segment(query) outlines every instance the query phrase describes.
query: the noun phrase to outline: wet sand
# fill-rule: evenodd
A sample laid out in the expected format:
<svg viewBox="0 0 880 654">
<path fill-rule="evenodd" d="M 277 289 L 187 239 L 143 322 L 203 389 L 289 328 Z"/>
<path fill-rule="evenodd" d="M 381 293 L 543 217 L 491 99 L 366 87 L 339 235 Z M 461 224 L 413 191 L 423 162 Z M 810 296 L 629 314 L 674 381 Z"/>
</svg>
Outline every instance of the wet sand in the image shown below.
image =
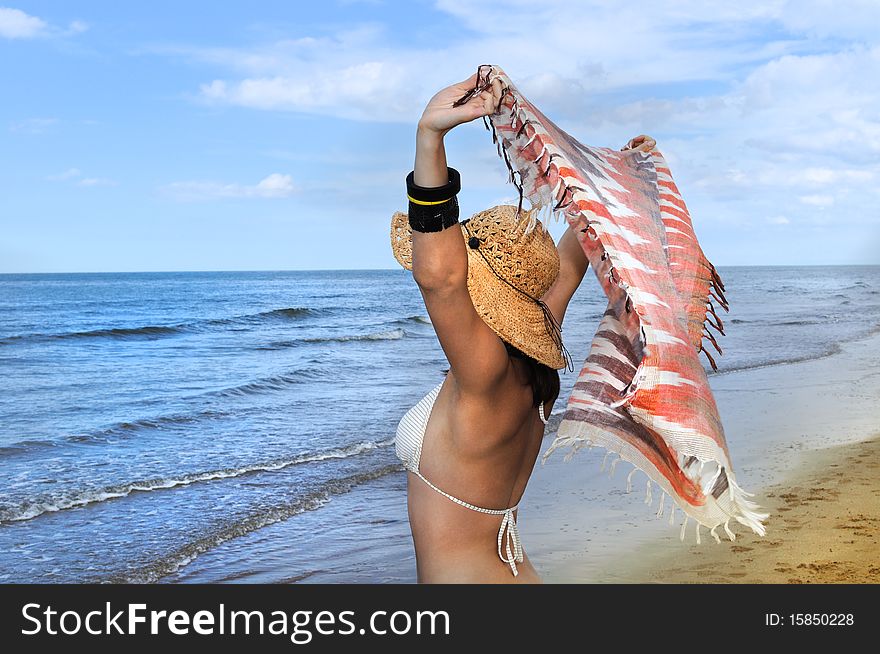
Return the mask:
<svg viewBox="0 0 880 654">
<path fill-rule="evenodd" d="M 771 513 L 764 538 L 750 532 L 741 532 L 733 542 L 723 539 L 719 545 L 709 538 L 709 547 L 682 543 L 675 538 L 643 546 L 616 561 L 606 580 L 626 583 L 880 583 L 880 436 L 879 432 L 866 442 L 812 451 L 806 455 L 804 464 L 784 482 L 768 488 L 762 494 Z"/>
</svg>

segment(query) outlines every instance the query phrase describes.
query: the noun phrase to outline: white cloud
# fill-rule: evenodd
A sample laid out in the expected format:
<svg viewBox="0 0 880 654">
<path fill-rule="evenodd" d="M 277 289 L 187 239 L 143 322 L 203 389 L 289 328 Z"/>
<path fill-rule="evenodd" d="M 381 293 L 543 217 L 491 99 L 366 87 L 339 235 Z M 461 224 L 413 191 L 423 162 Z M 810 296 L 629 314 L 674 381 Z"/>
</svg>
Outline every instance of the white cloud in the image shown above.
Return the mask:
<svg viewBox="0 0 880 654">
<path fill-rule="evenodd" d="M 427 101 L 438 89 L 469 76 L 480 63 L 499 63 L 528 97 L 558 125 L 588 145 L 619 148 L 636 133 L 655 135 L 697 222 L 761 228 L 769 224 L 825 225 L 821 208 L 835 206 L 835 226 L 849 225 L 854 231 L 875 220 L 880 199 L 880 87 L 869 82 L 880 77 L 880 4 L 874 1 L 774 0 L 735 6 L 723 0 L 665 0 L 629 4 L 559 0 L 440 0 L 435 6 L 460 27 L 459 36 L 442 41 L 398 40 L 389 27 L 371 22 L 329 35 L 302 33 L 293 38 L 240 48 L 167 48 L 154 50 L 209 65 L 211 72 L 197 90 L 201 101 L 271 111 L 300 111 L 328 117 L 414 125 Z M 478 144 L 477 129 L 458 136 L 457 161 L 470 169 L 471 188 L 499 185 L 486 198 L 505 194 L 504 175 L 488 135 Z M 356 192 L 367 194 L 373 191 L 355 178 Z"/>
<path fill-rule="evenodd" d="M 787 225 L 791 223 L 791 220 L 787 216 L 781 215 L 767 217 L 767 221 L 772 224 L 783 225 Z"/>
<path fill-rule="evenodd" d="M 392 61 L 360 61 L 349 64 L 340 62 L 329 69 L 320 70 L 305 66 L 294 74 L 280 74 L 247 78 L 235 81 L 217 79 L 200 86 L 201 98 L 210 103 L 229 104 L 266 110 L 290 110 L 332 115 L 344 118 L 380 121 L 384 120 L 395 121 L 412 118 L 419 109 L 420 99 L 412 94 L 403 93 L 410 72 L 404 64 Z"/>
<path fill-rule="evenodd" d="M 875 173 L 869 170 L 846 169 L 814 168 L 806 168 L 801 174 L 803 182 L 811 184 L 828 185 L 847 181 L 866 182 L 870 181 L 874 178 Z M 796 171 L 792 175 L 797 176 Z"/>
<path fill-rule="evenodd" d="M 835 200 L 833 196 L 829 195 L 814 194 L 810 195 L 799 196 L 799 200 L 803 203 L 811 206 L 824 207 L 833 205 Z"/>
<path fill-rule="evenodd" d="M 290 175 L 285 175 L 277 173 L 273 173 L 262 180 L 255 186 L 256 194 L 262 197 L 285 197 L 293 194 L 296 190 Z"/>
<path fill-rule="evenodd" d="M 163 193 L 182 201 L 189 201 L 231 198 L 283 198 L 288 197 L 296 193 L 298 189 L 294 184 L 291 176 L 277 173 L 273 173 L 254 185 L 244 185 L 236 183 L 224 183 L 213 181 L 193 181 L 175 182 L 160 188 Z"/>
<path fill-rule="evenodd" d="M 12 39 L 23 39 L 32 38 L 43 35 L 48 27 L 47 23 L 37 17 L 31 16 L 20 10 L 12 8 L 6 8 L 0 7 L 0 37 Z"/>
<path fill-rule="evenodd" d="M 688 116 L 734 116 L 776 106 L 791 86 L 832 100 L 833 92 L 815 86 L 815 79 L 804 89 L 804 77 L 822 76 L 822 85 L 852 87 L 851 74 L 839 82 L 825 66 L 853 71 L 858 61 L 823 62 L 823 54 L 810 61 L 809 53 L 816 50 L 815 34 L 846 37 L 859 25 L 876 25 L 880 19 L 880 4 L 861 2 L 835 12 L 848 14 L 846 20 L 829 21 L 827 2 L 789 2 L 774 0 L 734 10 L 722 1 L 655 2 L 629 7 L 616 3 L 551 0 L 537 5 L 529 0 L 441 1 L 436 6 L 469 28 L 468 36 L 441 44 L 397 45 L 392 32 L 382 24 L 367 23 L 326 36 L 302 36 L 244 48 L 157 47 L 151 50 L 226 68 L 230 75 L 205 81 L 199 88 L 199 96 L 207 102 L 273 110 L 290 110 L 360 120 L 414 123 L 428 98 L 436 91 L 471 74 L 479 63 L 500 63 L 529 97 L 559 119 L 574 119 L 592 129 L 607 124 L 686 122 Z M 697 95 L 687 91 L 669 93 L 663 88 L 673 84 L 703 84 L 708 80 L 721 91 L 713 95 Z M 868 75 L 859 80 L 859 106 L 869 106 L 874 94 L 863 90 Z M 866 120 L 867 115 L 838 115 L 840 121 Z M 837 96 L 832 104 L 845 109 L 848 96 Z M 878 39 L 868 28 L 862 29 L 866 42 Z M 767 32 L 779 34 L 767 41 Z"/>
<path fill-rule="evenodd" d="M 15 39 L 29 39 L 43 37 L 72 35 L 81 33 L 87 30 L 88 26 L 85 22 L 78 20 L 72 21 L 66 30 L 52 26 L 45 21 L 38 17 L 30 15 L 19 9 L 4 7 L 0 7 L 0 38 Z"/>
<path fill-rule="evenodd" d="M 197 97 L 202 101 L 214 104 L 229 104 L 267 110 L 290 110 L 371 120 L 376 114 L 375 108 L 383 104 L 409 102 L 411 111 L 415 104 L 410 100 L 397 98 L 401 84 L 388 81 L 393 77 L 394 52 L 390 50 L 372 57 L 376 44 L 381 42 L 382 27 L 373 23 L 337 31 L 333 36 L 287 38 L 247 48 L 213 47 L 196 47 L 164 45 L 141 48 L 134 53 L 158 54 L 189 59 L 230 73 L 227 77 L 208 80 L 199 86 Z"/>
</svg>

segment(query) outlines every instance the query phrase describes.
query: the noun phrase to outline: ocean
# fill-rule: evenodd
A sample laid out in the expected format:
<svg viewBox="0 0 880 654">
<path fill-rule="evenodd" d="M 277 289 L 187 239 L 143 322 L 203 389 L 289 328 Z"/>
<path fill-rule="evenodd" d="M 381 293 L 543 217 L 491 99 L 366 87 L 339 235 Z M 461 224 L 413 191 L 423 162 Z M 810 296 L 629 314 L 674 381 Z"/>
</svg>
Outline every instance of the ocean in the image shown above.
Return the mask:
<svg viewBox="0 0 880 654">
<path fill-rule="evenodd" d="M 437 383 L 447 365 L 410 272 L 402 270 L 298 271 L 27 274 L 0 274 L 0 533 L 0 582 L 413 582 L 415 563 L 406 515 L 405 473 L 394 456 L 393 437 L 398 418 Z M 718 314 L 726 324 L 716 373 L 701 354 L 710 377 L 730 371 L 788 363 L 833 354 L 841 344 L 880 329 L 880 266 L 719 267 L 732 311 Z M 561 413 L 607 301 L 590 271 L 566 314 L 563 335 L 575 362 L 575 373 L 562 373 L 562 394 L 553 412 Z"/>
</svg>

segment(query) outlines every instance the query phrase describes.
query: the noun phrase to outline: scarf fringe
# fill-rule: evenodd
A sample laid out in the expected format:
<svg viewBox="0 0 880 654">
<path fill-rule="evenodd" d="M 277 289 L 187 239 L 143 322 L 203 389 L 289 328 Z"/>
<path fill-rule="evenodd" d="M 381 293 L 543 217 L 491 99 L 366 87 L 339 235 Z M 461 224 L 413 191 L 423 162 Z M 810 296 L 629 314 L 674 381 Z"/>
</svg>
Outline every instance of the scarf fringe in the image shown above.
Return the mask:
<svg viewBox="0 0 880 654">
<path fill-rule="evenodd" d="M 587 446 L 591 451 L 593 447 L 600 447 L 606 450 L 601 463 L 600 472 L 605 471 L 609 455 L 617 455 L 610 467 L 609 477 L 613 475 L 616 465 L 622 460 L 633 466 L 626 478 L 626 494 L 632 493 L 632 478 L 637 471 L 646 475 L 646 486 L 644 504 L 651 507 L 653 503 L 653 484 L 662 492 L 658 508 L 655 512 L 655 517 L 659 519 L 663 516 L 666 496 L 670 499 L 668 524 L 673 526 L 676 507 L 686 515 L 681 527 L 680 540 L 684 539 L 687 523 L 692 518 L 695 523 L 695 543 L 701 544 L 699 528 L 706 527 L 717 544 L 722 540 L 715 530 L 722 525 L 729 541 L 735 541 L 737 535 L 729 528 L 731 519 L 735 520 L 762 537 L 766 534 L 766 529 L 762 522 L 770 515 L 759 511 L 760 506 L 747 498 L 755 495 L 743 490 L 734 479 L 732 473 L 713 459 L 698 459 L 701 465 L 712 462 L 717 464 L 717 469 L 710 481 L 706 483 L 706 488 L 711 490 L 722 472 L 727 476 L 728 487 L 725 491 L 735 511 L 723 520 L 709 521 L 692 513 L 689 506 L 683 503 L 654 479 L 650 474 L 626 456 L 623 452 L 611 449 L 584 437 L 574 435 L 566 437 L 557 437 L 542 456 L 541 462 L 543 466 L 552 453 L 560 448 L 568 446 L 570 450 L 564 455 L 564 461 L 569 462 L 580 448 Z"/>
<path fill-rule="evenodd" d="M 705 298 L 699 297 L 700 301 L 706 301 L 702 319 L 703 325 L 697 352 L 704 352 L 714 372 L 718 370 L 718 366 L 709 351 L 704 348 L 703 341 L 709 342 L 719 354 L 723 354 L 722 350 L 709 329 L 710 327 L 720 334 L 725 335 L 723 323 L 717 314 L 712 299 L 714 298 L 725 312 L 729 312 L 729 304 L 724 294 L 724 285 L 718 272 L 714 265 L 704 258 L 703 262 L 709 273 L 706 281 L 708 285 L 705 294 Z"/>
</svg>

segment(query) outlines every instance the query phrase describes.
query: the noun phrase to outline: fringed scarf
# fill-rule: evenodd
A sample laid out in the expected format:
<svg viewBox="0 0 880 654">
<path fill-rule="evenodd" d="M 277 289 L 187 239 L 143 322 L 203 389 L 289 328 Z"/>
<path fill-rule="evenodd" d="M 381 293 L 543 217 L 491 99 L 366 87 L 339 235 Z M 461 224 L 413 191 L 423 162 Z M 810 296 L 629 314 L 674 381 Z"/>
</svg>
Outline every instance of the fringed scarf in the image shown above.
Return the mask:
<svg viewBox="0 0 880 654">
<path fill-rule="evenodd" d="M 499 66 L 479 66 L 476 86 L 454 104 L 459 105 L 500 78 L 503 90 L 497 111 L 482 119 L 509 171 L 509 179 L 519 190 L 519 210 L 524 197 L 537 209 L 531 216 L 564 217 L 576 234 L 609 302 L 567 405 L 558 432 L 542 461 L 559 448 L 568 447 L 567 462 L 583 445 L 604 447 L 603 471 L 609 455 L 614 455 L 610 475 L 621 458 L 634 466 L 627 479 L 627 491 L 631 491 L 633 474 L 639 469 L 647 475 L 645 504 L 652 505 L 652 481 L 663 491 L 656 515 L 662 517 L 666 495 L 670 496 L 669 523 L 674 524 L 676 506 L 685 514 L 679 537 L 684 539 L 689 517 L 695 520 L 696 543 L 703 525 L 719 543 L 718 526 L 722 526 L 731 541 L 736 537 L 730 526 L 731 518 L 764 536 L 766 514 L 736 482 L 718 410 L 699 353 L 703 351 L 714 370 L 717 366 L 706 345 L 722 353 L 710 328 L 723 335 L 725 329 L 714 305 L 729 310 L 721 277 L 700 248 L 685 203 L 653 138 L 644 135 L 633 138 L 620 150 L 585 146 L 557 126 L 526 99 Z"/>
</svg>

